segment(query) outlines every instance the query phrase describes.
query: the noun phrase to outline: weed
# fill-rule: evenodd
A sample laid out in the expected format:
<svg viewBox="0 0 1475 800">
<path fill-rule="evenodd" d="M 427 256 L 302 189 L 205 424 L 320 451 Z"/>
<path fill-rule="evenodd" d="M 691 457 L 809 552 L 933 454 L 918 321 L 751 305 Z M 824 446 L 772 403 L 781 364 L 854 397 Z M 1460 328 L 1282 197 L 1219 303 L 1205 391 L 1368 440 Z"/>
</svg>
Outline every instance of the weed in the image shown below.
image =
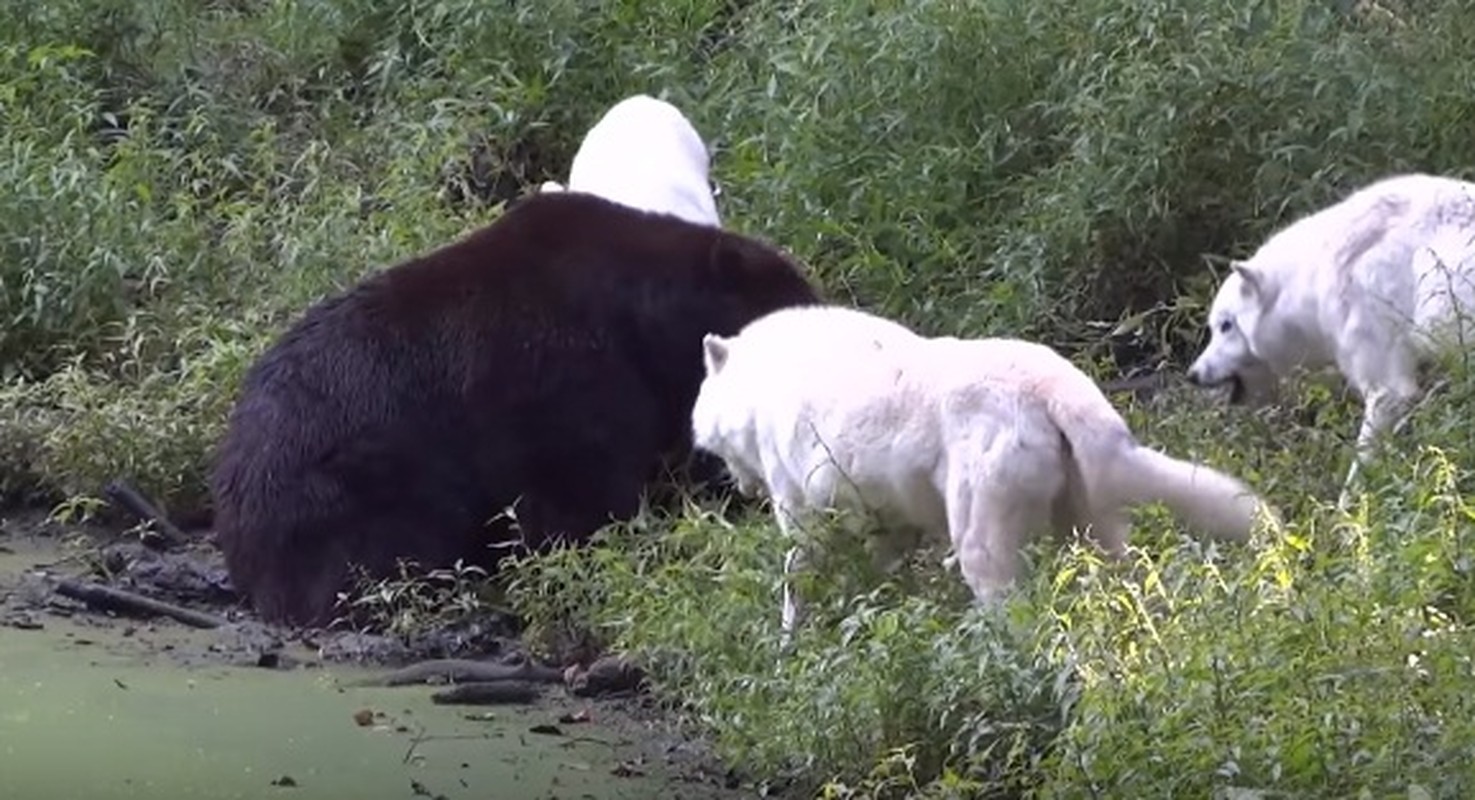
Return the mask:
<svg viewBox="0 0 1475 800">
<path fill-rule="evenodd" d="M 353 623 L 408 640 L 427 631 L 451 628 L 483 615 L 492 609 L 494 598 L 490 596 L 486 570 L 458 561 L 449 568 L 424 569 L 417 563 L 401 561 L 397 564 L 397 577 L 370 580 L 359 569 L 354 576 L 353 588 L 339 594 L 339 605 L 343 612 L 335 624 Z"/>
<path fill-rule="evenodd" d="M 1005 1 L 660 0 L 649 3 L 316 2 L 305 3 L 67 0 L 0 7 L 0 497 L 86 512 L 103 483 L 122 475 L 175 510 L 205 503 L 204 473 L 246 367 L 305 306 L 369 274 L 483 225 L 540 180 L 562 177 L 582 133 L 613 101 L 640 91 L 678 102 L 712 144 L 725 224 L 792 249 L 836 301 L 860 304 L 937 334 L 1026 336 L 1057 345 L 1103 378 L 1138 369 L 1176 370 L 1201 342 L 1203 306 L 1225 258 L 1245 255 L 1276 227 L 1382 174 L 1415 169 L 1461 175 L 1475 159 L 1475 63 L 1467 57 L 1475 20 L 1462 0 L 1069 0 Z M 745 769 L 833 797 L 1358 795 L 1461 796 L 1471 789 L 1469 483 L 1475 452 L 1464 416 L 1474 384 L 1461 373 L 1368 474 L 1364 503 L 1343 514 L 1326 506 L 1349 460 L 1357 405 L 1321 385 L 1303 384 L 1272 410 L 1221 409 L 1182 389 L 1123 407 L 1144 440 L 1243 476 L 1282 507 L 1286 528 L 1247 547 L 1210 547 L 1188 537 L 1155 508 L 1138 513 L 1131 560 L 1110 566 L 1074 544 L 1032 546 L 1029 577 L 1003 609 L 971 610 L 958 580 L 925 554 L 898 576 L 875 575 L 847 548 L 812 583 L 814 619 L 786 652 L 776 630 L 783 541 L 768 519 L 696 504 L 605 531 L 594 546 L 521 559 L 497 579 L 541 649 L 570 655 L 620 647 L 647 662 L 658 689 Z M 402 574 L 359 595 L 355 610 L 402 634 L 501 602 L 475 573 Z"/>
</svg>

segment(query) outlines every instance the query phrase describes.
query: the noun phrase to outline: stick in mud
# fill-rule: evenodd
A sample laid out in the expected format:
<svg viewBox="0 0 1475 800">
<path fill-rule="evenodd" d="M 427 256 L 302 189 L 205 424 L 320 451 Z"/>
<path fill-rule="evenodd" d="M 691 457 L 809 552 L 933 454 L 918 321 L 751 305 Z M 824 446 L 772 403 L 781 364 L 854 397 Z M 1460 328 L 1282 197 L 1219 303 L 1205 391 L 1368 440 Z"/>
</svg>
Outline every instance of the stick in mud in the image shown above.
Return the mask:
<svg viewBox="0 0 1475 800">
<path fill-rule="evenodd" d="M 501 680 L 493 682 L 476 682 L 464 683 L 433 693 L 431 699 L 435 705 L 480 705 L 525 704 L 532 703 L 541 696 L 542 688 L 539 684 L 524 680 Z"/>
<path fill-rule="evenodd" d="M 527 661 L 513 665 L 492 663 L 463 659 L 435 659 L 417 663 L 381 676 L 363 679 L 352 684 L 358 686 L 395 686 L 425 683 L 434 678 L 463 683 L 487 683 L 501 681 L 520 681 L 559 682 L 563 680 L 562 671 Z"/>
<path fill-rule="evenodd" d="M 67 579 L 59 579 L 54 588 L 58 594 L 81 601 L 94 608 L 125 613 L 165 616 L 197 628 L 215 628 L 226 624 L 226 620 L 216 615 L 185 608 L 123 590 L 98 584 L 89 584 Z"/>
<path fill-rule="evenodd" d="M 164 515 L 153 502 L 123 479 L 115 479 L 103 488 L 104 495 L 117 506 L 131 513 L 142 521 L 153 525 L 156 537 L 145 537 L 146 545 L 161 539 L 164 547 L 172 547 L 184 544 L 187 540 L 185 534 Z"/>
</svg>

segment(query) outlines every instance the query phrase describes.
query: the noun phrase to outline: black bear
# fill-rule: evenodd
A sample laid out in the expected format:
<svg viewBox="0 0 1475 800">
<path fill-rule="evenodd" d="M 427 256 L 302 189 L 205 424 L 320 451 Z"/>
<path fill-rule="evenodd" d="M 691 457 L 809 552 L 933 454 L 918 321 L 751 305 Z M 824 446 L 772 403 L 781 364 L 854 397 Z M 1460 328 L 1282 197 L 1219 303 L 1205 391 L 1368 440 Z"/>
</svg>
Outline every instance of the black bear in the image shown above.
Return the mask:
<svg viewBox="0 0 1475 800">
<path fill-rule="evenodd" d="M 777 308 L 821 302 L 798 265 L 775 247 L 743 235 L 623 206 L 586 193 L 558 193 L 527 197 L 488 226 L 449 246 L 385 270 L 314 306 L 249 368 L 210 476 L 216 535 L 235 586 L 267 621 L 318 626 L 329 620 L 354 563 L 375 578 L 393 574 L 397 558 L 432 567 L 464 561 L 494 567 L 498 545 L 514 540 L 502 511 L 511 506 L 525 546 L 536 548 L 558 538 L 580 541 L 608 522 L 636 514 L 642 491 L 663 466 L 690 453 L 690 414 L 703 373 L 701 343 L 704 333 L 734 334 L 746 323 Z"/>
</svg>

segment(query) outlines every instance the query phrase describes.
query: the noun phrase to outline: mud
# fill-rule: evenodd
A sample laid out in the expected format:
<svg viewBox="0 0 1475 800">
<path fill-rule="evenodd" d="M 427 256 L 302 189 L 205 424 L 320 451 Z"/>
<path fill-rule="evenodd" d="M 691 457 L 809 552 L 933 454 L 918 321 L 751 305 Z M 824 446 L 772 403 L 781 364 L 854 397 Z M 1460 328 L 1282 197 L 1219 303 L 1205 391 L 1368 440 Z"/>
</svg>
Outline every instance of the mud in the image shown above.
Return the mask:
<svg viewBox="0 0 1475 800">
<path fill-rule="evenodd" d="M 291 632 L 264 625 L 238 606 L 218 553 L 198 536 L 186 547 L 159 553 L 119 530 L 57 525 L 38 513 L 0 512 L 0 797 L 129 797 L 592 798 L 730 798 L 755 796 L 757 792 L 716 761 L 705 743 L 681 731 L 640 688 L 638 670 L 611 658 L 588 669 L 532 663 L 506 623 L 495 615 L 410 641 L 350 631 Z M 439 702 L 459 687 L 442 685 L 373 685 L 396 667 L 426 658 L 473 659 L 537 677 L 523 692 L 489 692 L 526 701 L 464 706 Z M 196 628 L 171 620 L 100 612 L 54 592 L 56 579 L 92 581 L 225 618 L 219 628 Z"/>
</svg>

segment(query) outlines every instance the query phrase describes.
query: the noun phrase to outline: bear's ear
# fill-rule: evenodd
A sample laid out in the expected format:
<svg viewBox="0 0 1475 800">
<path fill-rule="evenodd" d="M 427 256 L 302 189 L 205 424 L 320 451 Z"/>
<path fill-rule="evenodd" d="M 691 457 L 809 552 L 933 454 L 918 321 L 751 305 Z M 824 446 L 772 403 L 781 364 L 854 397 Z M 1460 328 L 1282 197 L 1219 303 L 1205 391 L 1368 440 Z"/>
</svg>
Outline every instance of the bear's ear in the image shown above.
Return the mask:
<svg viewBox="0 0 1475 800">
<path fill-rule="evenodd" d="M 1264 285 L 1261 271 L 1247 262 L 1239 260 L 1231 260 L 1230 266 L 1234 273 L 1240 276 L 1246 295 L 1251 296 L 1263 293 Z"/>
<path fill-rule="evenodd" d="M 728 339 L 716 334 L 705 334 L 702 341 L 706 374 L 710 376 L 719 373 L 725 365 L 729 356 L 730 346 Z"/>
</svg>

